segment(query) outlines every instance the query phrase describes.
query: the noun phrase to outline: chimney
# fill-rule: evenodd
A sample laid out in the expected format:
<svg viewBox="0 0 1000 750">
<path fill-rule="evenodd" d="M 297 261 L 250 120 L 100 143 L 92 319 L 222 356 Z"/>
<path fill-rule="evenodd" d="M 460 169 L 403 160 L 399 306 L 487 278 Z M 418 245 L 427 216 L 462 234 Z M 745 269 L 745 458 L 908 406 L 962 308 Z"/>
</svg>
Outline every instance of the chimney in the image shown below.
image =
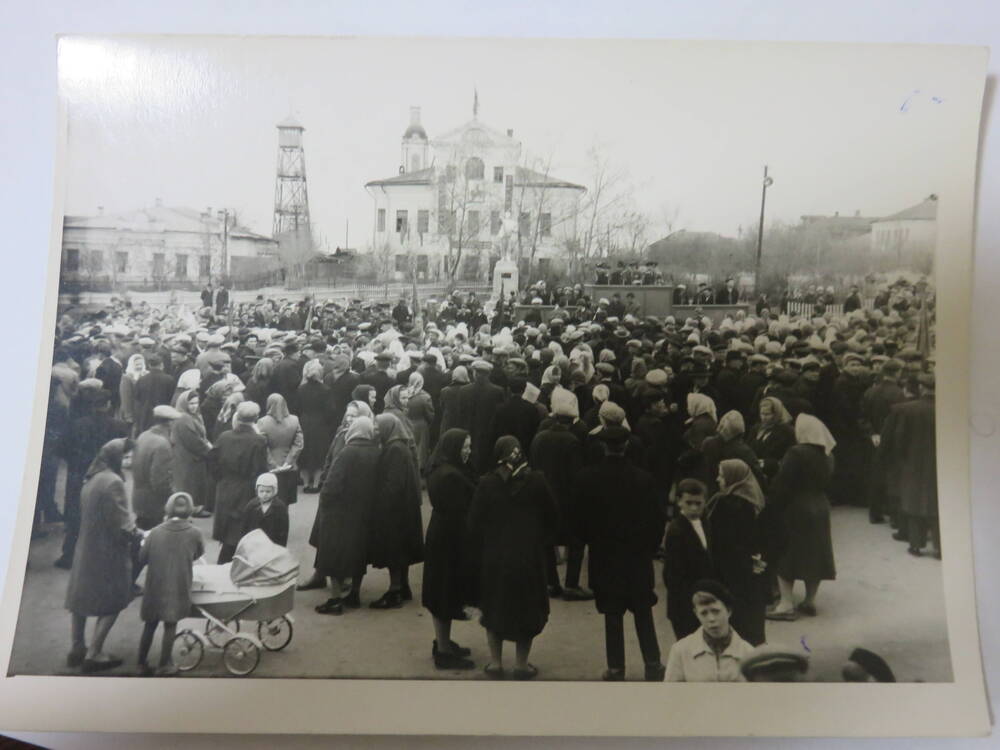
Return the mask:
<svg viewBox="0 0 1000 750">
<path fill-rule="evenodd" d="M 421 123 L 421 108 L 418 106 L 410 106 L 410 126 L 419 126 Z"/>
<path fill-rule="evenodd" d="M 104 206 L 97 206 L 98 217 L 99 216 L 103 216 L 104 214 Z"/>
<path fill-rule="evenodd" d="M 508 128 L 506 132 L 508 137 L 513 137 L 514 133 L 513 129 L 512 128 Z"/>
<path fill-rule="evenodd" d="M 162 202 L 162 198 L 156 196 L 155 201 L 155 207 L 159 208 L 162 207 L 163 203 Z"/>
</svg>

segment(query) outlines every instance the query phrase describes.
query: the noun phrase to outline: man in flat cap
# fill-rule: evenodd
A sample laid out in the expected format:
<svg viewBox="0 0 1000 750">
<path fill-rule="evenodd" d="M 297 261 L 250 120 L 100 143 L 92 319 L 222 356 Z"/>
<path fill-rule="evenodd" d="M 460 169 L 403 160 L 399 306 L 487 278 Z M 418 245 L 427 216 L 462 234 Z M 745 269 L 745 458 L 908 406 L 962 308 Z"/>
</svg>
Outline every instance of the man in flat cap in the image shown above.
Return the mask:
<svg viewBox="0 0 1000 750">
<path fill-rule="evenodd" d="M 502 389 L 491 382 L 492 364 L 482 359 L 477 359 L 472 362 L 473 381 L 461 387 L 459 394 L 460 411 L 466 424 L 459 425 L 468 430 L 471 436 L 472 450 L 471 464 L 478 475 L 484 474 L 492 468 L 493 459 L 492 426 L 497 409 L 503 402 L 505 397 Z"/>
<path fill-rule="evenodd" d="M 384 398 L 389 389 L 396 383 L 389 373 L 389 369 L 394 357 L 390 352 L 382 350 L 375 357 L 375 369 L 369 369 L 360 374 L 360 383 L 370 385 L 375 388 L 376 400 L 373 409 L 377 415 L 381 413 L 384 407 Z"/>
<path fill-rule="evenodd" d="M 172 422 L 181 416 L 177 410 L 167 405 L 158 405 L 152 411 L 152 425 L 138 436 L 134 450 L 132 468 L 134 484 L 133 495 L 133 508 L 136 515 L 136 525 L 142 530 L 150 530 L 163 521 L 164 509 L 167 500 L 173 491 L 173 456 L 170 436 Z"/>
</svg>

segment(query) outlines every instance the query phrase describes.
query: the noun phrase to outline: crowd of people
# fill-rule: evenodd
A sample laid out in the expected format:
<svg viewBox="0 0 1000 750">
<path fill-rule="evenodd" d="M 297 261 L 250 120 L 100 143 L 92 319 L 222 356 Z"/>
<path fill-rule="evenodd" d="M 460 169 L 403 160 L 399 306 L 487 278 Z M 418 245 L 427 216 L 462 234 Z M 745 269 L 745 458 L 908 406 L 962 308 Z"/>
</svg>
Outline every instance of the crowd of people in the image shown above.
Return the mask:
<svg viewBox="0 0 1000 750">
<path fill-rule="evenodd" d="M 121 301 L 85 321 L 63 316 L 57 327 L 34 533 L 43 536 L 46 522 L 65 521 L 60 567 L 72 569 L 66 601 L 74 625 L 70 665 L 97 672 L 122 663 L 103 649 L 109 629 L 133 596 L 143 594 L 142 670 L 158 623 L 166 625 L 160 673 L 171 674 L 167 642 L 189 605 L 190 565 L 205 549 L 191 518 L 210 518 L 220 564 L 230 560 L 242 536 L 256 528 L 284 547 L 298 494 L 319 494 L 308 542 L 316 553 L 301 563 L 314 571 L 298 588 L 329 592 L 315 611 L 335 617 L 361 605 L 361 581 L 369 566 L 388 570 L 389 587 L 368 606 L 395 610 L 415 598 L 409 570 L 423 562 L 421 600 L 434 622 L 431 658 L 438 669 L 471 669 L 470 650 L 451 639 L 451 623 L 478 608 L 489 646 L 488 677 L 505 677 L 503 643 L 515 643 L 514 679 L 532 679 L 539 671 L 529 660 L 533 641 L 547 626 L 551 598 L 594 603 L 606 626 L 607 681 L 625 679 L 624 614 L 632 612 L 647 680 L 801 679 L 807 655 L 767 644 L 767 622 L 821 616 L 820 584 L 836 578 L 830 503 L 866 506 L 872 523 L 887 522 L 912 555 L 939 554 L 934 442 L 933 297 L 900 291 L 884 304 L 809 318 L 764 310 L 714 320 L 704 315 L 659 318 L 613 308 L 605 298 L 544 323 L 489 316 L 473 298 L 413 311 L 406 306 L 270 301 L 189 311 Z M 665 614 L 677 639 L 664 661 L 656 637 L 656 564 L 667 587 Z M 880 679 L 886 672 L 863 652 L 847 679 Z M 67 465 L 62 512 L 54 490 L 61 460 Z M 425 534 L 420 510 L 425 491 L 432 511 Z M 149 566 L 144 593 L 134 583 L 141 566 Z M 89 647 L 85 631 L 87 617 L 98 618 Z"/>
</svg>

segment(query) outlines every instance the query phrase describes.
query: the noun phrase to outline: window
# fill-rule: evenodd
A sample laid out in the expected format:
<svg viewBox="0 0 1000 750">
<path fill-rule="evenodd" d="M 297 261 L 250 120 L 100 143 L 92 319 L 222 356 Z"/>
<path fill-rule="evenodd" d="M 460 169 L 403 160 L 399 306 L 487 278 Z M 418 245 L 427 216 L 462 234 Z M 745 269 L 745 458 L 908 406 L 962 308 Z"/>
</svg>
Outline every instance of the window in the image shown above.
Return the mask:
<svg viewBox="0 0 1000 750">
<path fill-rule="evenodd" d="M 379 208 L 377 212 L 377 231 L 380 233 L 385 232 L 386 212 L 384 208 Z"/>
<path fill-rule="evenodd" d="M 410 158 L 410 171 L 413 172 L 417 171 L 421 169 L 421 159 L 419 154 L 412 154 Z"/>
<path fill-rule="evenodd" d="M 521 212 L 519 216 L 518 229 L 518 233 L 519 237 L 526 238 L 530 236 L 531 232 L 531 221 L 530 212 Z"/>
<path fill-rule="evenodd" d="M 551 213 L 545 212 L 540 214 L 540 235 L 547 237 L 551 235 Z"/>
<path fill-rule="evenodd" d="M 493 210 L 495 211 L 491 211 L 490 222 L 490 229 L 491 235 L 495 236 L 499 233 L 501 226 L 500 211 Z"/>
<path fill-rule="evenodd" d="M 165 255 L 162 253 L 155 253 L 153 256 L 153 276 L 161 279 L 164 274 L 165 260 Z"/>
<path fill-rule="evenodd" d="M 494 169 L 494 182 L 502 184 L 504 181 L 504 170 L 502 166 L 495 166 Z"/>
<path fill-rule="evenodd" d="M 100 273 L 103 269 L 104 253 L 100 250 L 93 250 L 90 252 L 89 259 L 90 271 L 93 273 Z"/>
<path fill-rule="evenodd" d="M 475 237 L 479 234 L 480 228 L 479 211 L 475 210 L 470 210 L 468 213 L 468 229 L 470 237 Z"/>
<path fill-rule="evenodd" d="M 128 251 L 115 251 L 115 272 L 121 274 L 126 273 L 128 268 Z"/>
<path fill-rule="evenodd" d="M 417 256 L 417 273 L 425 275 L 428 273 L 429 262 L 428 255 L 422 254 Z"/>
<path fill-rule="evenodd" d="M 211 259 L 210 255 L 199 255 L 199 278 L 208 278 L 211 274 Z"/>
<path fill-rule="evenodd" d="M 408 210 L 397 210 L 396 215 L 396 226 L 395 231 L 403 235 L 408 233 L 407 221 L 408 221 Z"/>
<path fill-rule="evenodd" d="M 65 260 L 65 269 L 69 272 L 75 272 L 79 271 L 80 261 L 80 251 L 74 248 L 66 249 Z"/>
<path fill-rule="evenodd" d="M 439 234 L 447 235 L 451 234 L 454 226 L 454 212 L 447 210 L 439 210 L 438 214 L 439 228 Z"/>
<path fill-rule="evenodd" d="M 187 264 L 188 256 L 185 254 L 176 254 L 176 265 L 175 274 L 177 279 L 187 279 Z"/>
<path fill-rule="evenodd" d="M 397 254 L 395 257 L 395 272 L 406 273 L 409 269 L 408 256 L 405 254 Z"/>
<path fill-rule="evenodd" d="M 429 210 L 418 210 L 418 233 L 422 235 L 428 233 L 429 229 Z"/>
<path fill-rule="evenodd" d="M 470 180 L 483 179 L 485 167 L 483 161 L 477 157 L 470 157 L 465 164 L 465 177 Z"/>
</svg>

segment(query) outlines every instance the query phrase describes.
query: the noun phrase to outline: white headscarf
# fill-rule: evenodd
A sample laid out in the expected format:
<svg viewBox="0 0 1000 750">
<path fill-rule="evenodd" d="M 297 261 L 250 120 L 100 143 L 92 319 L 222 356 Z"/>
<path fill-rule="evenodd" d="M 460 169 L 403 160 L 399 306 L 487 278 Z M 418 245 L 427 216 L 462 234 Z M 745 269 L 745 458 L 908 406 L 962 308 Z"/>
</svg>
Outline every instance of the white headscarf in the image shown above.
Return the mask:
<svg viewBox="0 0 1000 750">
<path fill-rule="evenodd" d="M 833 450 L 837 443 L 823 422 L 814 416 L 802 413 L 798 416 L 795 423 L 795 435 L 797 443 L 802 444 L 816 445 L 822 447 L 827 455 L 831 455 Z"/>
</svg>

